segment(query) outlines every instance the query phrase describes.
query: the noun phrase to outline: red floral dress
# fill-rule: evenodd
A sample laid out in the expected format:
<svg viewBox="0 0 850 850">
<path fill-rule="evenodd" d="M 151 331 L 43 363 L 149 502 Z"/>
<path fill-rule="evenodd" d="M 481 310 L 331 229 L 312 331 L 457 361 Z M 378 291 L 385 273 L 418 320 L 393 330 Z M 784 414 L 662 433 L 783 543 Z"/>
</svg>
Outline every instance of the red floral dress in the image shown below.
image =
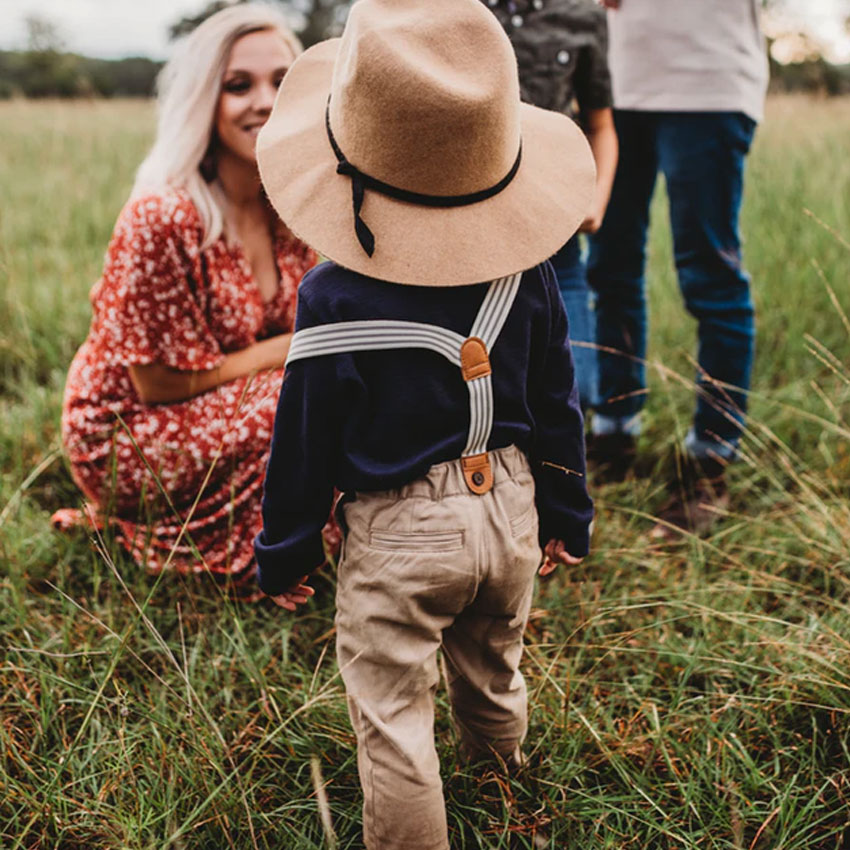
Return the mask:
<svg viewBox="0 0 850 850">
<path fill-rule="evenodd" d="M 92 289 L 93 317 L 89 335 L 72 362 L 66 386 L 61 429 L 74 479 L 102 516 L 114 519 L 122 542 L 138 562 L 156 571 L 167 565 L 180 569 L 229 574 L 243 573 L 253 565 L 253 539 L 261 528 L 262 486 L 282 373 L 282 368 L 235 380 L 179 403 L 147 404 L 141 401 L 129 376 L 129 365 L 158 363 L 179 370 L 211 370 L 222 364 L 225 354 L 245 348 L 263 338 L 293 330 L 297 285 L 318 259 L 312 250 L 292 236 L 276 236 L 274 248 L 281 284 L 271 301 L 264 302 L 242 250 L 221 238 L 201 251 L 202 230 L 199 216 L 187 194 L 177 191 L 131 201 L 121 212 L 108 250 L 103 275 Z"/>
</svg>

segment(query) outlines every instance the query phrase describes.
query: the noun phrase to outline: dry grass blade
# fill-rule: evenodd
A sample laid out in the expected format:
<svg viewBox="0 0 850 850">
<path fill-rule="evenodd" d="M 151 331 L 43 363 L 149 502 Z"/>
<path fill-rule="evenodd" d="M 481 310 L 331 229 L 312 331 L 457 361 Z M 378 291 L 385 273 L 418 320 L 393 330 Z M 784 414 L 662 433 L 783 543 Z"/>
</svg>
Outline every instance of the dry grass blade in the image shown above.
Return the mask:
<svg viewBox="0 0 850 850">
<path fill-rule="evenodd" d="M 322 776 L 320 761 L 318 755 L 312 755 L 311 760 L 311 775 L 317 803 L 324 832 L 326 847 L 330 850 L 336 850 L 337 844 L 337 838 L 333 826 L 331 813 L 324 782 Z"/>
</svg>

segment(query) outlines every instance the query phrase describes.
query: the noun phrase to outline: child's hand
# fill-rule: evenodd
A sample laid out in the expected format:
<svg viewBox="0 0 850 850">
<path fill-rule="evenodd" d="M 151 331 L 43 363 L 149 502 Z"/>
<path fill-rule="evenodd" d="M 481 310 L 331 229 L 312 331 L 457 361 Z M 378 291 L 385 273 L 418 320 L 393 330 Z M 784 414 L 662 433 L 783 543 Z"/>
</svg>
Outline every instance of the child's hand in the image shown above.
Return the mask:
<svg viewBox="0 0 850 850">
<path fill-rule="evenodd" d="M 305 575 L 296 581 L 289 589 L 278 595 L 270 596 L 276 605 L 290 611 L 295 611 L 298 604 L 303 604 L 307 602 L 308 598 L 314 595 L 315 591 L 313 588 L 306 584 L 307 576 Z"/>
<path fill-rule="evenodd" d="M 567 552 L 565 548 L 562 540 L 554 539 L 550 539 L 544 549 L 544 561 L 539 570 L 538 574 L 542 577 L 548 576 L 555 570 L 559 563 L 567 565 L 577 565 L 584 559 L 581 557 L 576 557 Z"/>
</svg>

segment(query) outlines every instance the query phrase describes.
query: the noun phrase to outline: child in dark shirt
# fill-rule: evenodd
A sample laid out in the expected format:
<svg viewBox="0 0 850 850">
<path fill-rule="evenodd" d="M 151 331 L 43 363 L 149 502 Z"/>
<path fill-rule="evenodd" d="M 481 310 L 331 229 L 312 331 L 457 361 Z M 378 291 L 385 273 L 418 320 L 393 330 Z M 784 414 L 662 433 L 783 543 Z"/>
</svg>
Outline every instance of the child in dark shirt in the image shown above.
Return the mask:
<svg viewBox="0 0 850 850">
<path fill-rule="evenodd" d="M 312 594 L 306 575 L 323 561 L 321 531 L 336 488 L 343 493 L 338 513 L 345 533 L 338 575 L 336 631 L 338 659 L 358 744 L 358 766 L 364 793 L 364 841 L 368 850 L 447 850 L 448 836 L 433 729 L 438 649 L 443 651 L 453 712 L 463 752 L 470 758 L 495 754 L 516 764 L 528 723 L 525 686 L 519 668 L 535 573 L 548 574 L 557 563 L 576 564 L 587 554 L 592 504 L 586 492 L 582 421 L 567 334 L 567 321 L 549 258 L 582 223 L 594 193 L 594 168 L 582 132 L 565 116 L 520 104 L 516 64 L 504 31 L 477 0 L 362 0 L 354 5 L 342 38 L 316 45 L 291 67 L 257 147 L 265 190 L 283 219 L 297 234 L 332 261 L 313 270 L 300 286 L 297 320 L 275 425 L 264 498 L 264 529 L 255 543 L 261 589 L 290 611 Z"/>
</svg>

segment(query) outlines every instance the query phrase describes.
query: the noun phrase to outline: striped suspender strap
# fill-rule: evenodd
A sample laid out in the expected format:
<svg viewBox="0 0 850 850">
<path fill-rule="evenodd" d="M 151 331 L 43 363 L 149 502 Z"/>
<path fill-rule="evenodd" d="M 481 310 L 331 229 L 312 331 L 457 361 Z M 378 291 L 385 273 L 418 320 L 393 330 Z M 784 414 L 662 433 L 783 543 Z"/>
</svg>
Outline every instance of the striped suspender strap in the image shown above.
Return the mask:
<svg viewBox="0 0 850 850">
<path fill-rule="evenodd" d="M 463 344 L 461 351 L 461 369 L 469 390 L 470 402 L 470 429 L 467 443 L 461 457 L 462 465 L 467 486 L 475 493 L 482 494 L 492 488 L 492 472 L 487 451 L 487 446 L 492 428 L 494 411 L 493 406 L 492 377 L 489 355 L 507 318 L 519 287 L 521 273 L 510 277 L 498 279 L 491 284 L 471 329 L 469 337 Z"/>
<path fill-rule="evenodd" d="M 435 325 L 397 320 L 365 320 L 322 325 L 298 331 L 293 337 L 286 363 L 287 367 L 298 360 L 332 354 L 406 348 L 426 348 L 439 353 L 460 368 L 469 388 L 470 402 L 470 424 L 468 440 L 462 455 L 462 462 L 466 483 L 473 492 L 483 494 L 492 487 L 492 472 L 487 454 L 487 445 L 493 424 L 493 396 L 489 354 L 506 320 L 518 291 L 521 273 L 491 282 L 467 339 L 450 330 Z"/>
<path fill-rule="evenodd" d="M 286 362 L 287 366 L 298 360 L 325 355 L 361 351 L 407 348 L 428 348 L 444 356 L 460 368 L 460 349 L 464 341 L 462 335 L 435 325 L 397 320 L 362 320 L 321 325 L 299 331 L 293 337 Z"/>
</svg>

